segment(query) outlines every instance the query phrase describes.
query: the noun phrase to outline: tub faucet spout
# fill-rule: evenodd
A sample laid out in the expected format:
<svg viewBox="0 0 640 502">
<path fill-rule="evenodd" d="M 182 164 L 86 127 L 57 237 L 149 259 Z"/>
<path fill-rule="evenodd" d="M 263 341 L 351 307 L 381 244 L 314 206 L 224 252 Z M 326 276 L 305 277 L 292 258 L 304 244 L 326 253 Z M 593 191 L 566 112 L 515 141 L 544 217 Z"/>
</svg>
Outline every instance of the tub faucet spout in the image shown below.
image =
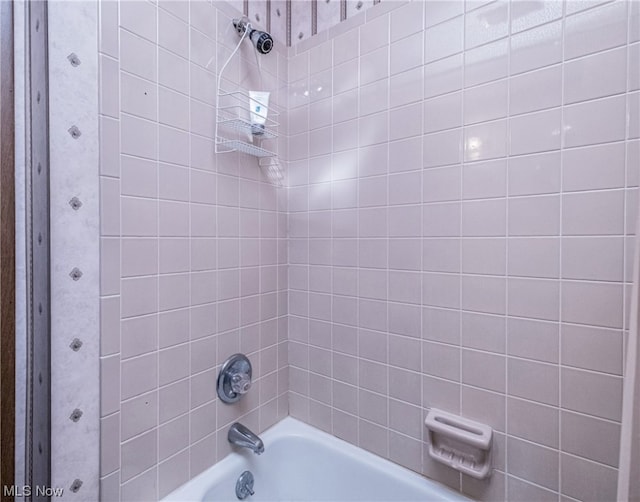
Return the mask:
<svg viewBox="0 0 640 502">
<path fill-rule="evenodd" d="M 246 427 L 237 422 L 230 427 L 228 434 L 228 439 L 231 444 L 247 448 L 251 450 L 258 455 L 264 452 L 264 445 L 262 440 L 255 434 Z"/>
</svg>

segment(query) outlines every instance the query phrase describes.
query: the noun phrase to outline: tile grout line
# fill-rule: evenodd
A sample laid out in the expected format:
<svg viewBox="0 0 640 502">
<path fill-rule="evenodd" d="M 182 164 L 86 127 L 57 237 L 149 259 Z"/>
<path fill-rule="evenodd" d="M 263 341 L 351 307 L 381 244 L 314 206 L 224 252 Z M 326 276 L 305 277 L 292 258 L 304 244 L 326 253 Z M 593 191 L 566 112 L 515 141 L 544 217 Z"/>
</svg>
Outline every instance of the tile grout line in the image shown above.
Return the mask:
<svg viewBox="0 0 640 502">
<path fill-rule="evenodd" d="M 563 2 L 562 8 L 561 27 L 561 93 L 560 124 L 561 130 L 560 143 L 559 208 L 559 252 L 558 284 L 559 296 L 558 319 L 558 406 L 558 453 L 557 457 L 558 465 L 558 485 L 557 489 L 558 499 L 561 500 L 564 491 L 563 482 L 562 455 L 563 442 L 562 427 L 562 414 L 563 396 L 562 389 L 563 361 L 562 346 L 563 332 L 562 325 L 564 320 L 563 309 L 563 247 L 564 227 L 563 223 L 564 207 L 564 149 L 566 142 L 565 119 L 565 100 L 566 68 L 565 64 L 566 54 L 566 22 L 567 18 L 566 3 Z"/>
<path fill-rule="evenodd" d="M 461 60 L 462 71 L 461 72 L 461 82 L 460 97 L 461 101 L 460 110 L 460 133 L 458 157 L 460 161 L 460 176 L 459 187 L 460 193 L 459 204 L 458 231 L 459 241 L 458 245 L 459 261 L 457 274 L 458 278 L 457 319 L 458 325 L 457 333 L 458 357 L 458 400 L 459 414 L 462 415 L 463 411 L 463 330 L 462 326 L 464 297 L 463 294 L 463 275 L 464 265 L 463 261 L 464 249 L 464 237 L 463 233 L 464 213 L 463 209 L 464 205 L 463 197 L 464 189 L 464 176 L 466 161 L 466 155 L 465 100 L 467 75 L 466 71 L 467 67 L 467 51 L 465 50 L 466 38 L 465 27 L 467 14 L 464 10 L 463 4 L 463 13 L 451 19 L 461 18 L 462 27 L 461 38 L 462 47 Z M 463 477 L 461 473 L 458 474 L 458 491 L 463 493 Z"/>
<path fill-rule="evenodd" d="M 510 178 L 511 132 L 511 105 L 512 69 L 511 60 L 512 56 L 511 43 L 513 18 L 512 3 L 507 4 L 508 18 L 507 77 L 506 111 L 507 129 L 507 153 L 505 173 L 505 241 L 504 247 L 505 251 L 505 312 L 504 327 L 505 331 L 504 344 L 504 362 L 503 373 L 505 382 L 504 393 L 504 441 L 505 445 L 504 452 L 504 484 L 503 491 L 504 499 L 508 501 L 509 487 L 509 447 L 509 397 L 510 393 L 509 382 L 509 325 L 508 321 L 510 312 L 509 305 L 509 290 L 510 279 L 509 254 L 510 192 L 509 182 Z"/>
</svg>

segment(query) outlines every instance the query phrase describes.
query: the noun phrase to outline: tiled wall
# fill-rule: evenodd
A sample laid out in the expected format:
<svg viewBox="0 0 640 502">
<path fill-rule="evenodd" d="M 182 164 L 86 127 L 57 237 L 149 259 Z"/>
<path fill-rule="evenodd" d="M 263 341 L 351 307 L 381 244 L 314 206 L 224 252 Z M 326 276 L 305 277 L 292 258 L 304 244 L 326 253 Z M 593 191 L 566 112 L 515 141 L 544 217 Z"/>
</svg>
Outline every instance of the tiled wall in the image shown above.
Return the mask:
<svg viewBox="0 0 640 502">
<path fill-rule="evenodd" d="M 261 59 L 264 80 L 283 111 L 279 154 L 288 164 L 288 191 L 271 187 L 253 159 L 236 153 L 214 155 L 216 73 L 239 39 L 230 27 L 234 11 L 221 2 L 102 2 L 100 11 L 101 359 L 101 499 L 106 500 L 147 500 L 161 497 L 227 454 L 226 428 L 237 418 L 259 433 L 287 413 L 480 499 L 505 500 L 613 500 L 618 449 L 623 341 L 639 169 L 640 10 L 638 2 L 383 2 L 299 45 L 290 54 L 280 49 Z M 431 405 L 491 424 L 496 431 L 496 470 L 489 483 L 475 481 L 430 461 L 424 449 L 424 413 Z M 240 406 L 221 405 L 214 392 L 218 366 L 236 350 L 250 354 L 257 380 Z M 258 72 L 248 43 L 225 73 L 225 86 L 257 87 Z"/>
<path fill-rule="evenodd" d="M 229 424 L 237 418 L 258 433 L 287 414 L 286 191 L 269 185 L 255 158 L 236 153 L 214 154 L 216 73 L 239 40 L 230 22 L 236 13 L 222 3 L 205 1 L 138 1 L 100 2 L 101 259 L 101 500 L 157 500 L 225 456 L 229 450 L 226 434 Z M 236 406 L 222 404 L 215 394 L 217 371 L 228 355 L 241 351 L 247 354 L 254 365 L 254 388 Z M 247 42 L 224 72 L 225 90 L 258 88 L 259 80 L 252 49 Z M 286 104 L 286 95 L 280 92 L 287 79 L 286 52 L 275 51 L 261 58 L 264 89 L 273 91 L 272 104 Z M 285 151 L 284 138 L 277 147 Z"/>
<path fill-rule="evenodd" d="M 289 63 L 289 318 L 290 414 L 336 435 L 482 500 L 559 500 L 615 500 L 621 405 L 623 334 L 637 202 L 640 120 L 640 2 L 478 1 L 414 2 L 407 4 L 383 3 L 331 29 L 327 35 L 298 46 Z M 489 482 L 479 482 L 431 461 L 426 453 L 423 422 L 427 408 L 436 407 L 490 424 L 495 430 L 495 471 Z"/>
</svg>

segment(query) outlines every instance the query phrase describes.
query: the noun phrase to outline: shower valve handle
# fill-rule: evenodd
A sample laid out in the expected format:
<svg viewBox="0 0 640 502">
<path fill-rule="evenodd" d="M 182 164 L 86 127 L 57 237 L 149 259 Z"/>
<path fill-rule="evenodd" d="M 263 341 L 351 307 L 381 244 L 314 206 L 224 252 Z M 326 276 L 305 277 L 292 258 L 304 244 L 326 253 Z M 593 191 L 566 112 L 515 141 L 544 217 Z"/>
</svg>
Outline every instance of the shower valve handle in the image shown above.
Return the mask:
<svg viewBox="0 0 640 502">
<path fill-rule="evenodd" d="M 235 393 L 240 394 L 244 394 L 248 392 L 251 387 L 251 379 L 248 374 L 243 372 L 244 373 L 234 373 L 231 377 L 231 388 Z"/>
<path fill-rule="evenodd" d="M 218 395 L 223 402 L 229 404 L 238 401 L 242 396 L 248 392 L 251 387 L 252 369 L 249 359 L 244 354 L 234 354 L 225 361 L 218 376 L 217 383 L 217 391 Z"/>
</svg>

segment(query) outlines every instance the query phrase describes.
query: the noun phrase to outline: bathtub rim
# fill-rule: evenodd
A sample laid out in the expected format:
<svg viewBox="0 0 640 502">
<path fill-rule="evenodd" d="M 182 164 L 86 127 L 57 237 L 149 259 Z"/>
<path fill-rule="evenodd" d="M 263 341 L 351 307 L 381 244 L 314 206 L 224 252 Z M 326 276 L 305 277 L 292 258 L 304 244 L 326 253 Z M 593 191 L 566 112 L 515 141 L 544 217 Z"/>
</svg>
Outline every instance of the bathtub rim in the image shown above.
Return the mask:
<svg viewBox="0 0 640 502">
<path fill-rule="evenodd" d="M 298 420 L 289 415 L 261 433 L 260 437 L 264 441 L 266 450 L 271 442 L 281 438 L 302 437 L 340 451 L 350 458 L 356 458 L 360 461 L 374 468 L 383 470 L 394 478 L 406 478 L 402 480 L 424 489 L 423 483 L 428 481 L 430 490 L 448 500 L 457 501 L 469 501 L 473 500 L 435 480 L 362 448 Z M 247 457 L 255 455 L 248 451 L 240 453 L 233 451 L 221 460 L 171 492 L 159 501 L 164 502 L 200 502 L 212 486 L 222 480 L 228 480 L 228 471 L 244 469 Z"/>
</svg>

